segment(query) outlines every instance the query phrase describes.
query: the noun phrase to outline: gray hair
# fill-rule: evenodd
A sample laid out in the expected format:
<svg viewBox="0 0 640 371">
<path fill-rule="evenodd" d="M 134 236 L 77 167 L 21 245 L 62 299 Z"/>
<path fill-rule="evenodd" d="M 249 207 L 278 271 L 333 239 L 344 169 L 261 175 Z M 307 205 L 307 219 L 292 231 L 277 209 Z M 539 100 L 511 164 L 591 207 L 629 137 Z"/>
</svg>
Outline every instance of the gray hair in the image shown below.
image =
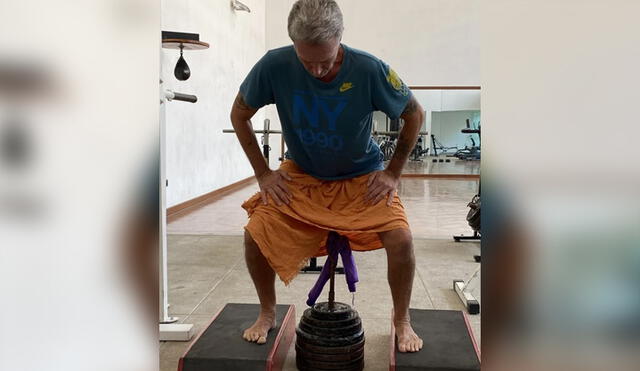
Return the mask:
<svg viewBox="0 0 640 371">
<path fill-rule="evenodd" d="M 294 4 L 289 14 L 288 21 L 288 33 L 290 38 L 294 41 L 304 41 L 314 43 L 319 43 L 331 40 L 335 38 L 341 39 L 343 30 L 343 19 L 341 11 L 337 3 L 333 0 L 298 0 Z"/>
</svg>

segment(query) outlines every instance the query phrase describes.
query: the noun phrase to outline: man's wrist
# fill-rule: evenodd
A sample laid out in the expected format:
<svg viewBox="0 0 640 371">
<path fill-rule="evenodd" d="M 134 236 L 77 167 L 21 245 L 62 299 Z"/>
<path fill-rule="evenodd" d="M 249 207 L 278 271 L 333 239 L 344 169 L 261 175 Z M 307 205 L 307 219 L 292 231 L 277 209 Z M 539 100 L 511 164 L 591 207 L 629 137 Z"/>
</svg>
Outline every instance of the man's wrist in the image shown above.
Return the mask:
<svg viewBox="0 0 640 371">
<path fill-rule="evenodd" d="M 387 173 L 397 179 L 399 179 L 401 175 L 401 169 L 397 169 L 391 166 L 391 164 L 389 164 L 389 165 L 385 170 Z"/>
<path fill-rule="evenodd" d="M 263 176 L 272 170 L 268 167 L 264 167 L 266 168 L 254 171 L 256 178 L 262 177 Z"/>
<path fill-rule="evenodd" d="M 261 177 L 265 175 L 271 171 L 271 170 L 265 159 L 260 155 L 260 157 L 258 161 L 251 161 L 252 163 L 252 167 L 253 167 L 256 178 Z"/>
</svg>

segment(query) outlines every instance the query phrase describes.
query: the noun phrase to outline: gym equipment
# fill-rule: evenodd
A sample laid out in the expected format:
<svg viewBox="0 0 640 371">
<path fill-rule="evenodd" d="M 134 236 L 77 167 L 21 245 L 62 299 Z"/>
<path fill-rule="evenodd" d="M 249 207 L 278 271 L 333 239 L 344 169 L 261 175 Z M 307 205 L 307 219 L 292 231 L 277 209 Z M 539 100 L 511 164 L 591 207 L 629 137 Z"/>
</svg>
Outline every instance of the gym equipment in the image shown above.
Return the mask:
<svg viewBox="0 0 640 371">
<path fill-rule="evenodd" d="M 470 139 L 472 143 L 472 147 L 468 147 L 468 146 L 463 149 L 457 151 L 453 156 L 463 160 L 480 160 L 480 141 L 476 147 L 475 141 L 470 135 L 469 139 Z M 478 134 L 479 142 L 481 137 L 481 131 L 479 123 L 477 129 L 471 128 L 470 123 L 468 118 L 466 121 L 466 128 L 462 129 L 461 128 L 461 132 L 467 134 Z"/>
<path fill-rule="evenodd" d="M 159 312 L 160 316 L 159 321 L 159 341 L 189 341 L 193 335 L 193 324 L 177 324 L 178 318 L 169 315 L 168 282 L 166 231 L 166 187 L 169 185 L 165 175 L 166 169 L 165 155 L 166 119 L 166 103 L 174 100 L 192 103 L 197 102 L 197 97 L 193 95 L 178 93 L 162 88 L 163 81 L 161 78 L 160 122 L 161 147 L 160 162 L 160 220 L 160 260 L 161 264 L 160 271 L 162 282 L 160 289 L 159 301 L 160 307 Z"/>
<path fill-rule="evenodd" d="M 425 149 L 423 143 L 423 137 L 419 136 L 413 149 L 410 155 L 410 160 L 413 161 L 422 161 L 421 158 L 429 152 L 429 148 Z"/>
<path fill-rule="evenodd" d="M 261 141 L 263 148 L 263 155 L 269 164 L 269 153 L 271 149 L 270 142 L 269 138 L 270 134 L 282 134 L 282 130 L 274 130 L 270 129 L 270 120 L 265 118 L 264 123 L 264 130 L 254 130 L 254 134 L 263 134 Z M 285 146 L 281 145 L 281 155 L 279 159 L 282 162 L 284 158 L 284 147 Z M 223 133 L 235 133 L 235 129 L 223 129 Z"/>
<path fill-rule="evenodd" d="M 380 149 L 383 155 L 383 161 L 390 161 L 392 157 L 395 152 L 396 144 L 397 139 L 389 137 L 386 137 L 380 144 Z"/>
<path fill-rule="evenodd" d="M 352 265 L 352 276 L 356 270 L 352 259 L 347 239 L 331 231 L 327 243 L 329 265 L 328 270 L 330 283 L 329 298 L 328 302 L 317 303 L 305 310 L 296 331 L 296 365 L 300 371 L 335 370 L 361 371 L 364 367 L 364 348 L 365 338 L 361 320 L 357 312 L 345 303 L 335 302 L 335 270 L 338 254 L 342 255 L 343 263 Z M 323 282 L 319 281 L 310 292 L 308 304 L 315 302 L 315 298 L 322 288 Z M 350 291 L 355 291 L 355 282 L 349 282 Z M 354 278 L 357 283 L 357 272 Z"/>
<path fill-rule="evenodd" d="M 459 280 L 453 280 L 453 288 L 462 302 L 465 306 L 470 314 L 476 314 L 480 313 L 480 306 L 478 300 L 470 293 L 471 289 L 476 287 L 479 283 L 480 266 L 478 267 L 470 279 L 466 282 Z M 454 236 L 454 240 L 457 242 L 463 241 L 480 241 L 481 237 L 481 187 L 479 183 L 478 194 L 473 197 L 472 201 L 468 203 L 469 211 L 466 217 L 467 222 L 474 232 L 473 236 Z M 479 263 L 481 262 L 481 255 L 474 255 L 474 260 Z"/>
<path fill-rule="evenodd" d="M 183 81 L 189 79 L 191 75 L 191 71 L 186 61 L 183 56 L 183 49 L 192 50 L 209 49 L 209 44 L 199 40 L 199 35 L 200 34 L 168 31 L 162 31 L 162 47 L 169 49 L 180 49 L 180 57 L 174 69 L 174 75 L 178 80 Z"/>
<path fill-rule="evenodd" d="M 372 135 L 375 136 L 386 135 L 391 136 L 395 136 L 399 135 L 400 131 L 372 131 Z M 428 132 L 424 131 L 422 131 L 418 133 L 419 136 L 428 135 Z"/>
<path fill-rule="evenodd" d="M 478 193 L 472 200 L 468 205 L 470 208 L 466 218 L 470 227 L 475 231 L 480 232 L 481 205 L 480 196 Z"/>
<path fill-rule="evenodd" d="M 446 147 L 440 142 L 436 139 L 435 135 L 431 134 L 431 138 L 432 146 L 431 156 L 435 157 L 439 157 L 438 150 L 442 151 L 441 152 L 440 155 L 444 155 L 448 156 L 452 155 L 451 150 L 457 151 L 459 149 L 456 147 Z M 433 161 L 436 162 L 436 160 Z"/>
<path fill-rule="evenodd" d="M 470 292 L 472 287 L 478 284 L 479 279 L 480 267 L 479 267 L 468 281 L 456 280 L 453 281 L 453 288 L 456 293 L 467 309 L 470 314 L 478 314 L 480 311 L 480 304 Z M 480 188 L 479 192 L 468 205 L 470 208 L 466 218 L 469 224 L 474 231 L 474 236 L 454 236 L 454 241 L 459 242 L 462 240 L 480 240 L 481 221 L 480 218 L 481 211 L 480 194 Z M 481 262 L 481 255 L 474 255 L 474 260 L 479 263 Z"/>
<path fill-rule="evenodd" d="M 479 184 L 478 194 L 473 197 L 472 201 L 467 204 L 470 209 L 466 217 L 467 222 L 474 232 L 473 236 L 466 236 L 462 235 L 453 237 L 456 242 L 465 241 L 481 241 L 481 191 Z M 480 261 L 477 258 L 476 261 Z"/>
<path fill-rule="evenodd" d="M 453 288 L 462 302 L 465 306 L 469 314 L 480 314 L 480 304 L 478 300 L 471 294 L 471 289 L 476 287 L 479 284 L 480 266 L 479 266 L 469 280 L 465 282 L 461 280 L 453 280 Z"/>
<path fill-rule="evenodd" d="M 455 242 L 468 241 L 480 241 L 481 239 L 481 235 L 476 231 L 473 232 L 475 233 L 471 236 L 459 235 L 461 236 L 453 236 Z"/>
<path fill-rule="evenodd" d="M 347 304 L 336 302 L 333 310 L 329 309 L 329 303 L 317 303 L 311 308 L 306 309 L 296 330 L 296 364 L 299 370 L 305 371 L 322 370 L 362 370 L 364 366 L 364 349 L 365 339 L 361 320 L 357 312 Z"/>
<path fill-rule="evenodd" d="M 323 270 L 323 266 L 317 264 L 317 258 L 313 256 L 310 260 L 309 265 L 304 267 L 299 270 L 303 273 L 319 273 Z M 338 274 L 344 274 L 344 268 L 340 267 L 336 267 L 335 273 Z"/>
<path fill-rule="evenodd" d="M 259 345 L 244 340 L 241 335 L 243 330 L 251 325 L 259 315 L 260 304 L 244 304 L 228 303 L 217 313 L 209 324 L 198 336 L 179 360 L 178 371 L 199 371 L 222 370 L 247 371 L 268 370 L 272 371 L 281 370 L 294 337 L 295 331 L 295 307 L 291 305 L 276 305 L 276 327 L 270 331 L 266 344 Z"/>
<path fill-rule="evenodd" d="M 376 140 L 378 144 L 383 155 L 383 161 L 389 161 L 395 152 L 395 148 L 398 136 L 400 132 L 399 130 L 391 131 L 372 131 L 372 135 Z M 424 150 L 421 146 L 417 153 L 418 143 L 421 142 L 421 136 L 425 136 L 429 133 L 425 131 L 421 131 L 418 135 L 419 135 L 419 142 L 417 142 L 411 154 L 411 159 L 415 160 L 417 158 L 428 152 L 428 149 Z"/>
<path fill-rule="evenodd" d="M 402 353 L 397 350 L 397 341 L 392 319 L 391 323 L 390 360 L 389 371 L 407 371 L 411 370 L 436 371 L 446 370 L 451 371 L 480 371 L 480 352 L 465 313 L 460 311 L 446 310 L 428 310 L 410 309 L 410 314 L 413 330 L 424 340 L 424 347 L 417 353 Z"/>
<path fill-rule="evenodd" d="M 159 187 L 160 191 L 159 256 L 160 263 L 159 272 L 162 283 L 159 294 L 159 341 L 189 341 L 193 335 L 193 324 L 177 324 L 178 318 L 169 315 L 169 311 L 167 263 L 166 212 L 166 188 L 168 184 L 166 177 L 166 103 L 174 100 L 192 103 L 197 103 L 197 97 L 193 95 L 174 92 L 163 87 L 164 82 L 161 77 L 160 83 L 160 170 Z M 182 54 L 182 48 L 196 50 L 207 49 L 209 44 L 199 41 L 199 35 L 166 31 L 162 31 L 162 48 L 173 49 L 180 49 Z"/>
</svg>

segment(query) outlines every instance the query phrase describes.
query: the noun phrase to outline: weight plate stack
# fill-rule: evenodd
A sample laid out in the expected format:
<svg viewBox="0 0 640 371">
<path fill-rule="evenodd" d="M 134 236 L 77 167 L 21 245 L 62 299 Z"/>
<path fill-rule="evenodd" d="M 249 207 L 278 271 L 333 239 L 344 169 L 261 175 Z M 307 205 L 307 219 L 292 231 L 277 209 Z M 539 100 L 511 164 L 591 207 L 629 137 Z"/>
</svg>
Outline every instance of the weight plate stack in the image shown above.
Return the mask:
<svg viewBox="0 0 640 371">
<path fill-rule="evenodd" d="M 475 231 L 480 232 L 481 224 L 480 226 L 481 212 L 481 203 L 480 198 L 477 194 L 468 205 L 470 209 L 468 213 L 466 218 L 470 227 Z"/>
<path fill-rule="evenodd" d="M 333 310 L 330 311 L 328 302 L 323 302 L 305 310 L 296 331 L 297 336 L 296 343 L 296 365 L 300 371 L 361 371 L 364 367 L 364 333 L 361 320 L 357 312 L 347 304 L 336 302 Z"/>
</svg>

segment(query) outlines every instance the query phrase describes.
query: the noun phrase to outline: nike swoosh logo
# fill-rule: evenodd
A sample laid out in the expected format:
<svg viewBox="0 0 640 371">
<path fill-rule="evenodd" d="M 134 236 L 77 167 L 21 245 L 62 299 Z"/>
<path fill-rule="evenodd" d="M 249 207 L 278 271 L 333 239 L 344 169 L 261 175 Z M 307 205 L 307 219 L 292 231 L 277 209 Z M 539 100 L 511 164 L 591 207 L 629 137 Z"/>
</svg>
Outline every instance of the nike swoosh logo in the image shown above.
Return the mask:
<svg viewBox="0 0 640 371">
<path fill-rule="evenodd" d="M 344 92 L 354 87 L 353 86 L 351 83 L 344 83 L 339 89 L 340 92 Z"/>
</svg>

